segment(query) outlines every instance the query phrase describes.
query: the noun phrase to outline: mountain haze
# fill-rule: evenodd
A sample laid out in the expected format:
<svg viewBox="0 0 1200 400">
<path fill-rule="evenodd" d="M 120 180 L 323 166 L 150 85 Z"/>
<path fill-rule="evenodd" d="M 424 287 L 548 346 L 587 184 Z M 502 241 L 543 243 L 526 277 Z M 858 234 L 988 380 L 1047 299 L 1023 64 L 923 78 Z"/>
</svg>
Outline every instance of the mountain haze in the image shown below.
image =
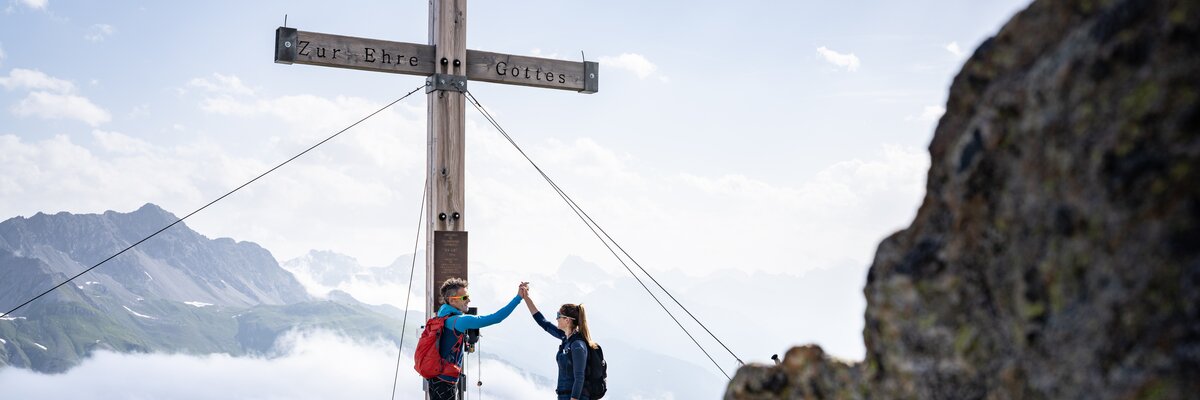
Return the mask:
<svg viewBox="0 0 1200 400">
<path fill-rule="evenodd" d="M 268 251 L 253 243 L 224 238 L 210 239 L 180 223 L 0 320 L 0 363 L 45 372 L 63 372 L 97 349 L 130 352 L 226 353 L 235 355 L 267 352 L 278 337 L 292 329 L 321 328 L 336 330 L 351 336 L 381 337 L 398 342 L 400 323 L 346 298 L 342 302 L 316 301 L 290 273 L 282 269 Z M 131 213 L 108 212 L 101 214 L 39 213 L 29 218 L 15 217 L 0 223 L 0 308 L 8 310 L 110 256 L 178 219 L 173 215 L 150 203 Z"/>
</svg>

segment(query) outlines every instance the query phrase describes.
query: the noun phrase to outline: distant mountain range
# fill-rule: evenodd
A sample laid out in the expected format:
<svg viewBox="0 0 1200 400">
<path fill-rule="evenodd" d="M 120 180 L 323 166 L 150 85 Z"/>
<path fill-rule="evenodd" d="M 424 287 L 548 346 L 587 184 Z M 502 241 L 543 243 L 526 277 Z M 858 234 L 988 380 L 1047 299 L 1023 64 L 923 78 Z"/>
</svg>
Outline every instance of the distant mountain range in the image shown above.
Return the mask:
<svg viewBox="0 0 1200 400">
<path fill-rule="evenodd" d="M 210 239 L 180 223 L 12 314 L 0 318 L 0 364 L 48 372 L 63 372 L 97 349 L 130 352 L 261 354 L 269 351 L 279 335 L 295 328 L 324 328 L 350 335 L 399 341 L 400 321 L 374 311 L 345 295 L 331 301 L 314 299 L 289 271 L 282 269 L 269 252 L 256 244 L 224 238 Z M 77 215 L 65 213 L 12 218 L 0 223 L 0 311 L 6 311 L 93 265 L 176 220 L 175 216 L 150 203 L 133 212 Z"/>
</svg>

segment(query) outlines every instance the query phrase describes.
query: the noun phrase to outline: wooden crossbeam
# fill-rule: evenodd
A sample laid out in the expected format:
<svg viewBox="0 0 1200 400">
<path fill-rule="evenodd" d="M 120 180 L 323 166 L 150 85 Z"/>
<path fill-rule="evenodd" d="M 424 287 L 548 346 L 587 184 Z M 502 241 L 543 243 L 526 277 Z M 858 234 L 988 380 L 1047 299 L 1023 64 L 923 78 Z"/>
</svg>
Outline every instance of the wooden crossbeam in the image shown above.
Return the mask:
<svg viewBox="0 0 1200 400">
<path fill-rule="evenodd" d="M 275 62 L 285 64 L 302 64 L 400 74 L 427 76 L 434 74 L 439 60 L 435 60 L 435 47 L 431 45 L 371 39 L 304 31 L 280 26 L 276 31 Z M 585 61 L 581 62 L 506 54 L 467 49 L 466 54 L 466 75 L 469 80 L 504 84 L 576 91 L 583 93 L 595 93 L 598 89 L 598 63 Z"/>
</svg>

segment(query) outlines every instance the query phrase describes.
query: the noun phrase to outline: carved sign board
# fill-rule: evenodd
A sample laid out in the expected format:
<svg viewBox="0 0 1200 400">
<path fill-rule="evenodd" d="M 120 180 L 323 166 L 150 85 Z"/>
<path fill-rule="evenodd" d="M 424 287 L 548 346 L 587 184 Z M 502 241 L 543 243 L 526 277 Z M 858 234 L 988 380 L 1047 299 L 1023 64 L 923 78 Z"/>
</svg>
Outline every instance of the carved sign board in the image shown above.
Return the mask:
<svg viewBox="0 0 1200 400">
<path fill-rule="evenodd" d="M 434 231 L 434 260 L 434 271 L 433 290 L 438 290 L 444 281 L 452 277 L 467 279 L 468 275 L 468 256 L 467 252 L 468 246 L 468 235 L 466 231 Z M 442 298 L 438 293 L 437 298 Z"/>
<path fill-rule="evenodd" d="M 279 27 L 276 32 L 275 63 L 302 64 L 425 76 L 433 75 L 435 71 L 435 46 L 301 31 L 291 28 Z M 598 62 L 577 62 L 495 53 L 467 49 L 466 74 L 469 80 L 595 93 L 598 89 Z"/>
</svg>

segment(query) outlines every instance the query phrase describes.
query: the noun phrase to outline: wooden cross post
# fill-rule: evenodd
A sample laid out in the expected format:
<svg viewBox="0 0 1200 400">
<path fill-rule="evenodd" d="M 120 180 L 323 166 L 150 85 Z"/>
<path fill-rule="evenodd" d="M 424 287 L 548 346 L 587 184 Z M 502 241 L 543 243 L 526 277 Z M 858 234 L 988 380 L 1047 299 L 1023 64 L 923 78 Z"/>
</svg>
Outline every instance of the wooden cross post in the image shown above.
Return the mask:
<svg viewBox="0 0 1200 400">
<path fill-rule="evenodd" d="M 468 81 L 478 81 L 595 93 L 598 89 L 599 64 L 595 62 L 577 62 L 468 50 L 466 46 L 466 0 L 430 0 L 429 45 L 369 39 L 302 31 L 280 26 L 276 31 L 275 62 L 285 64 L 303 64 L 391 73 L 426 76 L 426 89 L 428 105 L 428 155 L 427 175 L 430 188 L 426 212 L 426 318 L 432 317 L 438 305 L 438 286 L 449 277 L 467 278 L 467 233 L 465 229 L 464 171 L 465 153 L 465 94 Z"/>
</svg>

